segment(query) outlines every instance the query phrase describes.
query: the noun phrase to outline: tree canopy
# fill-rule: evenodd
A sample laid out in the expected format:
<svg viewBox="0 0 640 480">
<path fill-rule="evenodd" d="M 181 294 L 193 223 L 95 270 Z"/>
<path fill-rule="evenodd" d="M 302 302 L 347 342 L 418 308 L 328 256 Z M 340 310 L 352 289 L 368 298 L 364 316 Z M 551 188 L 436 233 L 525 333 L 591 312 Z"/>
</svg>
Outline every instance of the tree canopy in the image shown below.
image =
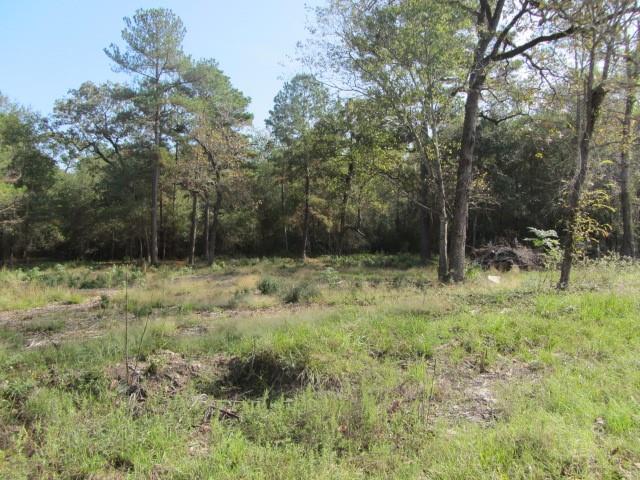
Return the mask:
<svg viewBox="0 0 640 480">
<path fill-rule="evenodd" d="M 263 131 L 252 128 L 249 98 L 236 87 L 215 59 L 194 59 L 183 49 L 186 28 L 176 14 L 164 8 L 142 9 L 125 19 L 120 41 L 104 49 L 115 70 L 129 74 L 127 83 L 86 81 L 56 102 L 52 116 L 43 118 L 0 97 L 0 225 L 3 263 L 34 256 L 111 259 L 139 257 L 152 263 L 171 258 L 205 259 L 212 264 L 218 254 L 286 254 L 303 256 L 363 251 L 418 252 L 425 263 L 436 260 L 441 281 L 464 280 L 467 256 L 485 243 L 523 243 L 530 231 L 557 230 L 566 252 L 561 285 L 568 283 L 568 266 L 578 257 L 613 252 L 635 256 L 638 218 L 637 161 L 638 12 L 633 1 L 539 2 L 531 0 L 393 1 L 330 0 L 317 9 L 310 42 L 300 45 L 304 71 L 286 81 L 277 95 Z"/>
</svg>

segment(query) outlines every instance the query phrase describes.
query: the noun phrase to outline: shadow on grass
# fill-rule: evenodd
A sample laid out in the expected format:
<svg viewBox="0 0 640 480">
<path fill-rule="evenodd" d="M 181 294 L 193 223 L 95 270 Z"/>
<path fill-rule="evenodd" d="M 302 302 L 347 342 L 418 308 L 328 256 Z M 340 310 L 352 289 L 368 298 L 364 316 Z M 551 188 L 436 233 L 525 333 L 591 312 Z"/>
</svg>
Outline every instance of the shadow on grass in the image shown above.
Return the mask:
<svg viewBox="0 0 640 480">
<path fill-rule="evenodd" d="M 234 357 L 229 360 L 226 366 L 226 371 L 219 377 L 213 381 L 200 383 L 197 387 L 200 392 L 218 397 L 237 399 L 266 397 L 271 400 L 283 396 L 290 395 L 307 384 L 306 366 L 302 363 L 284 361 L 272 352 L 259 352 L 245 358 Z"/>
</svg>

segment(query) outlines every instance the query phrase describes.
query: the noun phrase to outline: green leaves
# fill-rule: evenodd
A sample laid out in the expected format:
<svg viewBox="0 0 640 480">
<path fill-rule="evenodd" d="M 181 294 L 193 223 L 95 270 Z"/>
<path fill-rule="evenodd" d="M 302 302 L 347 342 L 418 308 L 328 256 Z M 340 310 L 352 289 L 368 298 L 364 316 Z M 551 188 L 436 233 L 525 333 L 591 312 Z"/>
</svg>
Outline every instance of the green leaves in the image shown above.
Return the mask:
<svg viewBox="0 0 640 480">
<path fill-rule="evenodd" d="M 186 58 L 182 48 L 182 44 L 186 31 L 181 19 L 168 9 L 160 8 L 138 9 L 133 17 L 124 17 L 125 27 L 122 32 L 122 37 L 126 45 L 123 51 L 115 43 L 104 49 L 105 54 L 115 63 L 118 70 L 139 75 L 157 84 L 164 75 L 179 71 Z"/>
<path fill-rule="evenodd" d="M 298 74 L 285 84 L 274 100 L 274 107 L 267 122 L 268 126 L 272 128 L 275 137 L 283 144 L 290 145 L 299 140 L 323 117 L 329 106 L 329 94 L 327 90 L 315 77 L 305 74 Z"/>
</svg>

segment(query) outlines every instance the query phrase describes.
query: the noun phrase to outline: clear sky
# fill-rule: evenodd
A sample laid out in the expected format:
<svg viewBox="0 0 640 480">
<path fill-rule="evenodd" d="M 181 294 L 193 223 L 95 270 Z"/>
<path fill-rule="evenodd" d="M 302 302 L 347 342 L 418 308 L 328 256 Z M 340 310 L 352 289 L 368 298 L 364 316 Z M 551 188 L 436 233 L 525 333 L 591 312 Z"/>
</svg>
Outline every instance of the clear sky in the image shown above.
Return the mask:
<svg viewBox="0 0 640 480">
<path fill-rule="evenodd" d="M 274 97 L 286 79 L 293 75 L 297 68 L 295 61 L 296 43 L 306 37 L 305 25 L 310 12 L 304 7 L 320 5 L 321 0 L 35 0 L 0 0 L 0 91 L 12 100 L 45 114 L 50 113 L 55 99 L 63 97 L 69 89 L 78 87 L 83 81 L 126 80 L 126 75 L 112 72 L 111 63 L 102 50 L 112 42 L 122 44 L 120 36 L 124 16 L 131 16 L 137 8 L 160 7 L 170 8 L 181 17 L 187 29 L 184 47 L 186 52 L 197 58 L 215 58 L 236 87 L 252 98 L 250 109 L 255 114 L 254 126 L 262 129 Z"/>
</svg>

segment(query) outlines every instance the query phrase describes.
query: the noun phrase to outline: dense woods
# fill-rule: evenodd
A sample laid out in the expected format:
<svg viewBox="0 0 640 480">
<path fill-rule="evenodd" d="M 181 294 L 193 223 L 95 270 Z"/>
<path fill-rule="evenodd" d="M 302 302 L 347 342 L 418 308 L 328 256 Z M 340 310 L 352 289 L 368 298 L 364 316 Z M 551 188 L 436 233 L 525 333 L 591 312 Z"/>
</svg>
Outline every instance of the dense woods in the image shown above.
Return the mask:
<svg viewBox="0 0 640 480">
<path fill-rule="evenodd" d="M 536 231 L 558 231 L 564 251 L 559 288 L 568 285 L 571 265 L 578 258 L 613 253 L 634 257 L 638 232 L 638 111 L 636 103 L 640 50 L 637 9 L 634 1 L 434 0 L 332 0 L 317 10 L 310 40 L 300 47 L 301 73 L 286 82 L 274 100 L 265 130 L 251 128 L 250 99 L 237 89 L 214 59 L 195 59 L 182 49 L 186 28 L 175 14 L 165 9 L 140 10 L 125 20 L 121 38 L 104 50 L 116 70 L 127 73 L 129 82 L 97 84 L 89 79 L 56 102 L 52 115 L 45 118 L 0 97 L 0 218 L 1 262 L 9 265 L 37 257 L 99 260 L 138 259 L 155 264 L 166 259 L 214 262 L 218 254 L 310 256 L 359 252 L 419 252 L 424 262 L 436 262 L 441 281 L 465 279 L 465 258 L 473 249 L 491 243 L 523 244 Z"/>
<path fill-rule="evenodd" d="M 0 479 L 344 479 L 640 479 L 640 153 L 640 7 L 636 0 L 311 0 L 304 40 L 295 19 L 304 14 L 301 0 L 226 2 L 168 0 L 186 21 L 168 8 L 133 9 L 121 2 L 0 2 L 5 91 L 0 96 Z M 278 78 L 272 60 L 288 46 L 297 45 L 287 75 Z M 44 115 L 14 101 L 12 92 L 28 103 L 46 100 L 52 108 Z M 214 52 L 218 58 L 200 58 L 196 52 Z M 28 89 L 30 76 L 41 91 Z"/>
</svg>

